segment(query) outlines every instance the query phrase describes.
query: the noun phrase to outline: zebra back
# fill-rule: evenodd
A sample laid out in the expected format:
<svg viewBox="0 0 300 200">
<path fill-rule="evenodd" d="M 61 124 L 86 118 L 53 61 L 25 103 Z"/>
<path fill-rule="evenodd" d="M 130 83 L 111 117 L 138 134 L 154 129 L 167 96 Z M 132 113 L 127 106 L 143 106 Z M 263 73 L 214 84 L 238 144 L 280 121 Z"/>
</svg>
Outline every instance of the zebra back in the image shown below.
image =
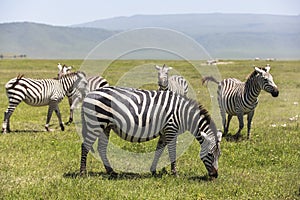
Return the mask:
<svg viewBox="0 0 300 200">
<path fill-rule="evenodd" d="M 100 88 L 109 86 L 109 85 L 108 81 L 104 78 L 100 76 L 92 76 L 87 79 L 90 92 L 91 91 L 92 91 Z"/>
</svg>

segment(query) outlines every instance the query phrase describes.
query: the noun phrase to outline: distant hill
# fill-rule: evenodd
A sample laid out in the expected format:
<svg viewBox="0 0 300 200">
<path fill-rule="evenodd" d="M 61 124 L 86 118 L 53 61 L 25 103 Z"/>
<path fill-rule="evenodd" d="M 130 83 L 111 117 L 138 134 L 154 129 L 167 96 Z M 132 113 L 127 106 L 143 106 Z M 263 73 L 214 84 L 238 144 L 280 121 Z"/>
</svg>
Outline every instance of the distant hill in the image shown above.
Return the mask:
<svg viewBox="0 0 300 200">
<path fill-rule="evenodd" d="M 84 58 L 91 49 L 100 42 L 114 34 L 115 34 L 115 31 L 109 31 L 97 28 L 86 28 L 64 27 L 52 26 L 48 25 L 25 22 L 23 23 L 12 23 L 0 24 L 0 54 L 24 54 L 30 58 Z"/>
<path fill-rule="evenodd" d="M 193 38 L 206 48 L 212 57 L 227 58 L 243 58 L 264 57 L 287 58 L 300 58 L 300 16 L 262 15 L 264 14 L 216 14 L 186 14 L 164 15 L 137 15 L 129 17 L 119 17 L 108 19 L 98 20 L 82 24 L 74 25 L 76 27 L 85 27 L 102 28 L 110 30 L 126 30 L 144 27 L 161 27 L 173 29 L 185 33 Z"/>
<path fill-rule="evenodd" d="M 184 33 L 193 38 L 203 46 L 210 54 L 214 58 L 251 59 L 255 57 L 285 59 L 300 59 L 300 16 L 258 15 L 260 14 L 189 14 L 167 15 L 137 15 L 130 17 L 119 17 L 108 19 L 92 21 L 87 23 L 74 25 L 70 27 L 53 26 L 26 22 L 20 23 L 12 23 L 0 24 L 0 54 L 18 54 L 33 58 L 84 58 L 88 53 L 92 49 L 103 40 L 121 31 L 146 27 L 160 27 L 172 29 Z"/>
</svg>

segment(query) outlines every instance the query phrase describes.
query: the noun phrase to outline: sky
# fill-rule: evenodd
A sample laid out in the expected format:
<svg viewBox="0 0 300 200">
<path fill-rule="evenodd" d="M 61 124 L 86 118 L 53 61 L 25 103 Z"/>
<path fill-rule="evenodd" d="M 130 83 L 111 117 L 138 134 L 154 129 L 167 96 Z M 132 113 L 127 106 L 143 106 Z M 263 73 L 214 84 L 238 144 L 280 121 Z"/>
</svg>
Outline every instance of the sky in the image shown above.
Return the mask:
<svg viewBox="0 0 300 200">
<path fill-rule="evenodd" d="M 300 15 L 300 0 L 184 0 L 112 0 L 86 0 L 82 1 L 66 0 L 26 0 L 22 1 L 18 0 L 0 0 L 0 23 L 15 22 L 24 22 L 24 21 L 48 24 L 53 25 L 65 26 L 92 21 L 100 19 L 104 19 L 121 16 L 130 16 L 140 14 L 152 14 L 156 15 L 161 14 L 205 13 L 245 13 L 264 14 L 287 15 Z"/>
</svg>

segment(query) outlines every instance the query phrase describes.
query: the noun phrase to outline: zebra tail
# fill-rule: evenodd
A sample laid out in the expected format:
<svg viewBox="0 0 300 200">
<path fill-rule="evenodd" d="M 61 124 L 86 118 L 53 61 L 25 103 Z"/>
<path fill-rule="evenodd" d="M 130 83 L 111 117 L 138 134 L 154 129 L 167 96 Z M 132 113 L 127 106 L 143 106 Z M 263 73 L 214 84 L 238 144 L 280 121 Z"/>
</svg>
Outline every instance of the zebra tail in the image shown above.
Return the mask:
<svg viewBox="0 0 300 200">
<path fill-rule="evenodd" d="M 18 85 L 20 80 L 24 77 L 24 74 L 20 74 L 15 78 L 17 78 L 15 82 L 9 87 L 6 87 L 7 90 L 12 89 L 16 87 L 16 85 Z"/>
<path fill-rule="evenodd" d="M 212 76 L 205 76 L 207 77 L 203 77 L 202 80 L 202 84 L 203 86 L 206 82 L 206 84 L 210 81 L 214 82 L 214 83 L 218 84 L 221 83 Z"/>
<path fill-rule="evenodd" d="M 82 128 L 82 141 L 84 145 L 84 141 L 87 136 L 87 128 L 86 121 L 84 116 L 84 112 L 82 108 L 81 110 L 81 114 Z M 92 146 L 90 150 L 93 154 L 94 153 L 96 152 L 93 146 Z"/>
</svg>

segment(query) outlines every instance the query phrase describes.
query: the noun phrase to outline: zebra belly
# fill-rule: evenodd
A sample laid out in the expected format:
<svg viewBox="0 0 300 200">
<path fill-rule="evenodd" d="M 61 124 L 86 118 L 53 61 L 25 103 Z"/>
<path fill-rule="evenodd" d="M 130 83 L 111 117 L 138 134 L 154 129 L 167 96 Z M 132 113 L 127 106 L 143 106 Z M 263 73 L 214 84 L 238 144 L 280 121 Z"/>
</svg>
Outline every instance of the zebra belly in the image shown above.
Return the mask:
<svg viewBox="0 0 300 200">
<path fill-rule="evenodd" d="M 160 132 L 154 133 L 148 132 L 150 131 L 145 130 L 145 128 L 141 128 L 141 130 L 136 132 L 131 131 L 131 130 L 128 132 L 127 133 L 123 131 L 119 128 L 115 126 L 112 129 L 119 137 L 125 140 L 130 142 L 137 143 L 149 141 L 159 136 L 160 134 Z M 142 134 L 142 138 L 141 136 Z"/>
<path fill-rule="evenodd" d="M 24 102 L 29 105 L 32 106 L 45 106 L 49 105 L 49 102 L 51 101 L 47 100 L 43 100 L 41 101 L 35 100 L 25 99 Z"/>
</svg>

